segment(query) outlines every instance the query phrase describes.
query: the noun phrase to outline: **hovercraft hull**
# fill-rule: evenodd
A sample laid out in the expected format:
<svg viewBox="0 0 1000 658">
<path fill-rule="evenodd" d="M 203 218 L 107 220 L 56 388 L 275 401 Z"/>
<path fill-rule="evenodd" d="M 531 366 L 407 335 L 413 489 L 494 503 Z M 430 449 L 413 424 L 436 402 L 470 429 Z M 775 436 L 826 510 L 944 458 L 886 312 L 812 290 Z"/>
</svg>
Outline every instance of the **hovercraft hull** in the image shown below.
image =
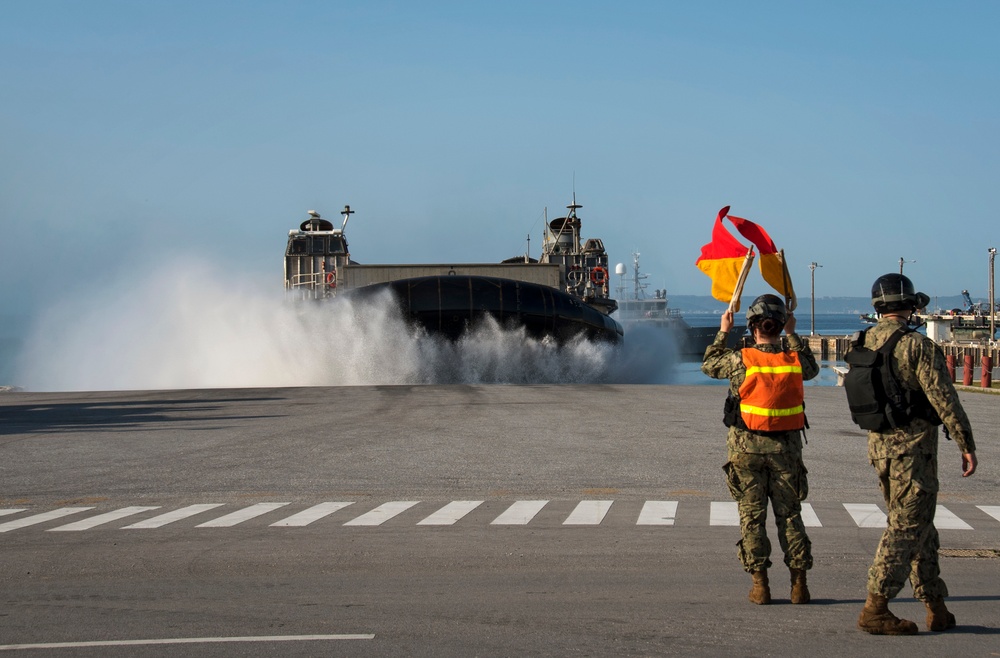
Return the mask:
<svg viewBox="0 0 1000 658">
<path fill-rule="evenodd" d="M 537 338 L 553 337 L 561 343 L 579 336 L 589 339 L 617 343 L 622 339 L 623 329 L 617 321 L 575 297 L 548 286 L 504 278 L 470 275 L 444 275 L 408 278 L 369 285 L 350 291 L 349 296 L 356 299 L 377 295 L 386 290 L 391 291 L 404 317 L 414 325 L 424 328 L 428 333 L 441 335 L 454 341 L 488 316 L 504 327 L 523 326 L 528 335 Z"/>
</svg>

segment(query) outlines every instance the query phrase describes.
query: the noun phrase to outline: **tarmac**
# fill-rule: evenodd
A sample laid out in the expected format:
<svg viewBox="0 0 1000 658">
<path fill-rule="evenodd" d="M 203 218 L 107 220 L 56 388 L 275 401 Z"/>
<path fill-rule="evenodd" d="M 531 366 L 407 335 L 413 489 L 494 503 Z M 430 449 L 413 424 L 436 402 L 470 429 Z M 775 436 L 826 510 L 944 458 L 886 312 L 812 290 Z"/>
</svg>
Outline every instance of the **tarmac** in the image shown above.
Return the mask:
<svg viewBox="0 0 1000 658">
<path fill-rule="evenodd" d="M 904 638 L 874 638 L 855 629 L 884 506 L 865 454 L 866 436 L 850 422 L 842 388 L 807 387 L 810 533 L 817 562 L 809 577 L 814 601 L 808 606 L 791 606 L 772 523 L 774 606 L 754 606 L 745 599 L 750 584 L 735 556 L 739 536 L 721 469 L 725 461 L 724 388 L 711 386 L 404 386 L 0 394 L 0 650 L 30 651 L 32 655 L 163 655 L 275 655 L 787 655 L 791 654 L 1000 655 L 1000 493 L 997 396 L 968 391 L 959 393 L 973 423 L 980 466 L 974 477 L 961 478 L 959 450 L 940 439 L 942 567 L 958 629 Z M 923 610 L 907 587 L 892 608 L 923 625 Z"/>
</svg>

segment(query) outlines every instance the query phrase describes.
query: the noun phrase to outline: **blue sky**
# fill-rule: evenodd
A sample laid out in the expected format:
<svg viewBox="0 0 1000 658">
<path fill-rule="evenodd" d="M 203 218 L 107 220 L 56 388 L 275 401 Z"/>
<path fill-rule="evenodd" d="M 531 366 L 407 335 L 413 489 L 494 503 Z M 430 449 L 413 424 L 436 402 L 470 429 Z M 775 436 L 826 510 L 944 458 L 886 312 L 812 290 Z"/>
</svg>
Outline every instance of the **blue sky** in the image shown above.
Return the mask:
<svg viewBox="0 0 1000 658">
<path fill-rule="evenodd" d="M 877 275 L 896 270 L 901 256 L 918 288 L 932 295 L 987 295 L 987 248 L 1000 242 L 991 202 L 1000 173 L 1000 64 L 996 42 L 998 2 L 299 2 L 177 2 L 6 0 L 0 30 L 0 301 L 8 312 L 30 311 L 54 297 L 85 295 L 152 266 L 208 259 L 236 278 L 258 278 L 280 290 L 284 238 L 312 207 L 333 218 L 345 203 L 356 210 L 347 231 L 353 257 L 360 262 L 494 262 L 523 252 L 528 234 L 534 256 L 540 245 L 543 209 L 558 217 L 576 192 L 587 237 L 602 237 L 614 263 L 638 249 L 651 284 L 675 294 L 709 294 L 709 281 L 693 264 L 720 207 L 760 223 L 786 252 L 799 296 L 809 295 L 809 262 L 817 261 L 817 296 L 865 296 Z M 758 274 L 747 290 L 764 292 Z"/>
</svg>

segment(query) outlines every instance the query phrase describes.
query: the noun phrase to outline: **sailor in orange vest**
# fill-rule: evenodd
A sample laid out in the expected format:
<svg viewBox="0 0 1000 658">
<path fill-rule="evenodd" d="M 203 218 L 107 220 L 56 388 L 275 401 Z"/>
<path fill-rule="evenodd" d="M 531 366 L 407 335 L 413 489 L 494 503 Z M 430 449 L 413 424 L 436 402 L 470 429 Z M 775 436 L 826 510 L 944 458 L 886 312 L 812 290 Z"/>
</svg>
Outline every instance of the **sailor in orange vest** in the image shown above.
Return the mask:
<svg viewBox="0 0 1000 658">
<path fill-rule="evenodd" d="M 795 332 L 796 320 L 778 296 L 767 294 L 754 299 L 747 312 L 747 327 L 754 341 L 753 347 L 734 350 L 726 347 L 726 340 L 733 326 L 733 314 L 730 310 L 723 314 L 715 341 L 706 349 L 701 370 L 714 379 L 730 379 L 730 389 L 725 408 L 724 421 L 729 428 L 727 444 L 728 460 L 724 467 L 730 493 L 738 504 L 742 537 L 738 545 L 738 555 L 745 570 L 752 575 L 753 583 L 748 599 L 755 604 L 769 604 L 771 599 L 767 570 L 772 565 L 770 558 L 771 547 L 765 525 L 769 500 L 774 511 L 779 543 L 791 575 L 791 602 L 798 604 L 809 603 L 810 597 L 805 572 L 812 567 L 811 545 L 801 517 L 801 503 L 808 494 L 807 472 L 802 457 L 805 424 L 803 381 L 814 378 L 819 372 L 819 367 L 809 347 Z M 781 330 L 786 332 L 787 351 L 781 345 Z"/>
</svg>

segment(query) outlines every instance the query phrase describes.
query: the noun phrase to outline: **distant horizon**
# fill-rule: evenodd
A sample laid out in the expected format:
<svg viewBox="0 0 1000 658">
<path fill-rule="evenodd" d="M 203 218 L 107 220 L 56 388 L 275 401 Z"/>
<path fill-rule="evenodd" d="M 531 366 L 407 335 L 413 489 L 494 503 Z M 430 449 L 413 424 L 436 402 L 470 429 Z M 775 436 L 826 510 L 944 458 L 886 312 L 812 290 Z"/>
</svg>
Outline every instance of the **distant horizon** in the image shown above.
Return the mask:
<svg viewBox="0 0 1000 658">
<path fill-rule="evenodd" d="M 870 296 L 817 296 L 815 303 L 817 314 L 847 314 L 872 312 Z M 721 312 L 727 305 L 709 295 L 688 295 L 682 294 L 670 295 L 668 291 L 667 297 L 669 306 L 683 312 L 706 313 Z M 944 311 L 964 308 L 965 304 L 961 295 L 931 297 L 931 309 Z M 810 310 L 811 301 L 809 297 L 797 296 L 798 306 L 797 311 L 799 315 Z M 758 295 L 752 294 L 743 296 L 742 300 L 744 304 Z M 972 296 L 973 302 L 987 301 Z"/>
<path fill-rule="evenodd" d="M 865 296 L 816 296 L 815 313 L 827 315 L 865 313 L 871 311 L 870 298 Z M 682 312 L 697 313 L 720 313 L 727 305 L 709 295 L 700 295 L 682 294 L 672 295 L 667 293 L 668 306 Z M 26 309 L 22 312 L 0 312 L 0 338 L 21 333 L 7 331 L 15 324 L 25 324 L 44 313 L 47 307 L 41 304 L 34 308 Z M 965 304 L 961 295 L 931 297 L 932 307 L 944 311 L 963 308 Z M 798 314 L 810 310 L 811 300 L 808 296 L 798 296 Z M 743 304 L 757 296 L 756 294 L 742 296 Z M 972 296 L 973 302 L 984 302 L 986 298 L 978 298 Z"/>
</svg>

